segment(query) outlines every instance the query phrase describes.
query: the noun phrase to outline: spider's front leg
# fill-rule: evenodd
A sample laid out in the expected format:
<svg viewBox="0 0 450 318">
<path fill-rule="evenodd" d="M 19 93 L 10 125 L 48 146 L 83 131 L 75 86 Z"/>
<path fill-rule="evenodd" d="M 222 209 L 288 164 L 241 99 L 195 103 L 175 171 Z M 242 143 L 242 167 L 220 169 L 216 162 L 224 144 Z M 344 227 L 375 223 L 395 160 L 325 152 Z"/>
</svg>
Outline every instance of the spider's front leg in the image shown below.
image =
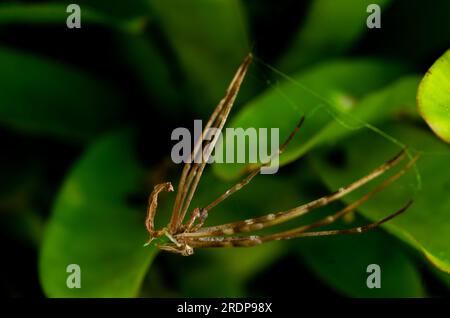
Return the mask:
<svg viewBox="0 0 450 318">
<path fill-rule="evenodd" d="M 145 224 L 150 236 L 148 242 L 145 244 L 148 245 L 156 236 L 161 236 L 162 232 L 161 230 L 157 231 L 154 230 L 154 219 L 156 212 L 158 201 L 158 196 L 160 192 L 165 191 L 170 192 L 174 191 L 172 184 L 169 182 L 156 185 L 153 190 L 149 197 L 148 203 L 147 214 Z"/>
</svg>

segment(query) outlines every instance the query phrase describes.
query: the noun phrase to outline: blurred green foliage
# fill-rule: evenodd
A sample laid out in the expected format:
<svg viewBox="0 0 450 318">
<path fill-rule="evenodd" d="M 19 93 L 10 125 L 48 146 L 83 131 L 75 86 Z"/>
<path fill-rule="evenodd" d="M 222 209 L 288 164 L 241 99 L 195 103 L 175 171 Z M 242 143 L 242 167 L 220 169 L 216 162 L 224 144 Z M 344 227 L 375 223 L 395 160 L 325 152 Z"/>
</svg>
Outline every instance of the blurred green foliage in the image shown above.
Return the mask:
<svg viewBox="0 0 450 318">
<path fill-rule="evenodd" d="M 148 266 L 156 251 L 142 248 L 142 244 L 146 238 L 146 232 L 142 225 L 140 212 L 129 207 L 126 202 L 127 194 L 132 192 L 143 172 L 133 154 L 133 140 L 129 134 L 117 133 L 100 140 L 93 145 L 67 176 L 53 207 L 53 215 L 47 226 L 46 233 L 41 252 L 40 275 L 51 279 L 42 279 L 43 287 L 49 296 L 58 297 L 95 297 L 100 295 L 105 297 L 138 296 L 140 285 Z M 66 287 L 67 273 L 59 270 L 74 262 L 82 268 L 83 288 L 70 289 Z"/>
<path fill-rule="evenodd" d="M 283 71 L 293 71 L 299 68 L 318 61 L 343 54 L 353 45 L 364 32 L 366 28 L 367 11 L 367 7 L 374 2 L 370 0 L 355 1 L 351 0 L 342 0 L 338 1 L 328 0 L 316 0 L 311 3 L 308 13 L 303 25 L 295 35 L 290 45 L 290 49 L 282 56 L 279 66 Z M 382 0 L 375 3 L 382 8 L 387 8 L 391 0 Z"/>
<path fill-rule="evenodd" d="M 321 0 L 298 1 L 216 0 L 182 0 L 78 1 L 82 9 L 82 29 L 68 30 L 65 25 L 67 1 L 49 1 L 3 1 L 0 7 L 0 138 L 2 142 L 0 200 L 2 234 L 12 261 L 2 271 L 12 273 L 3 290 L 8 296 L 43 295 L 51 297 L 293 296 L 304 297 L 313 293 L 362 297 L 416 297 L 447 295 L 450 285 L 450 179 L 448 146 L 433 134 L 416 110 L 417 87 L 426 70 L 450 47 L 449 1 L 442 0 L 430 2 L 398 0 L 377 1 L 382 8 L 382 29 L 366 28 L 367 5 L 373 1 Z M 251 185 L 217 207 L 208 217 L 208 224 L 219 224 L 288 209 L 324 195 L 364 175 L 407 145 L 410 154 L 421 153 L 419 165 L 352 215 L 329 228 L 347 228 L 382 218 L 412 198 L 415 204 L 403 215 L 368 234 L 275 242 L 248 249 L 199 250 L 189 258 L 157 252 L 155 246 L 142 247 L 147 239 L 144 224 L 147 196 L 155 183 L 171 180 L 175 186 L 181 169 L 170 162 L 170 130 L 180 126 L 191 128 L 193 118 L 207 118 L 221 98 L 240 61 L 251 50 L 257 58 L 246 79 L 229 122 L 229 127 L 279 127 L 283 140 L 303 115 L 308 116 L 304 126 L 281 159 L 282 169 L 278 174 L 258 176 Z M 435 106 L 448 104 L 448 70 L 437 62 L 426 77 L 420 102 L 427 124 L 450 128 L 450 121 L 444 115 L 428 116 Z M 236 181 L 246 167 L 236 164 L 218 164 L 206 171 L 192 206 L 205 206 Z M 369 190 L 373 182 L 342 200 L 290 225 L 304 224 L 328 214 Z M 82 271 L 82 289 L 66 288 L 66 266 L 79 263 Z M 382 265 L 382 289 L 365 288 L 368 264 Z M 174 195 L 161 195 L 156 224 L 164 227 L 169 217 Z M 290 284 L 303 287 L 294 293 L 278 287 Z"/>
<path fill-rule="evenodd" d="M 0 119 L 5 125 L 23 131 L 31 133 L 47 134 L 79 141 L 88 140 L 103 130 L 112 126 L 120 117 L 121 113 L 120 109 L 121 97 L 111 88 L 76 70 L 32 56 L 19 52 L 2 49 L 0 53 L 0 67 L 5 78 L 0 96 L 2 103 Z M 43 75 L 45 79 L 37 81 Z"/>
</svg>

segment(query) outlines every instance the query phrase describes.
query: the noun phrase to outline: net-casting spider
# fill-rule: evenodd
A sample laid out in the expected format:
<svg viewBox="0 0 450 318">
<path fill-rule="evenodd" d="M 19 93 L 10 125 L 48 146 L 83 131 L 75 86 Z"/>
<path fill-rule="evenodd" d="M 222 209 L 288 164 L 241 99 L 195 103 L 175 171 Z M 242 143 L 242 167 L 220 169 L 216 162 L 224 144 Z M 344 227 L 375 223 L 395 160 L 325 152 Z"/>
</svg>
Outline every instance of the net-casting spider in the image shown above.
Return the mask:
<svg viewBox="0 0 450 318">
<path fill-rule="evenodd" d="M 210 227 L 202 227 L 210 211 L 221 202 L 248 184 L 260 172 L 262 167 L 269 165 L 271 160 L 255 168 L 240 182 L 230 188 L 206 207 L 193 209 L 187 221 L 183 223 L 208 159 L 218 139 L 218 133 L 213 137 L 206 132 L 205 138 L 199 138 L 195 145 L 190 160 L 184 165 L 170 221 L 167 226 L 159 230 L 154 230 L 154 219 L 157 207 L 157 199 L 160 192 L 165 191 L 174 191 L 170 182 L 156 185 L 150 196 L 145 224 L 150 236 L 147 245 L 154 239 L 164 236 L 168 238 L 167 242 L 158 245 L 159 249 L 180 254 L 186 256 L 192 255 L 195 248 L 228 247 L 246 247 L 258 245 L 270 241 L 304 237 L 357 233 L 361 233 L 372 229 L 402 213 L 412 204 L 411 200 L 399 210 L 383 219 L 363 226 L 348 229 L 334 230 L 310 231 L 316 228 L 330 224 L 354 210 L 374 195 L 399 178 L 414 165 L 419 157 L 414 157 L 400 170 L 385 180 L 372 190 L 341 210 L 316 222 L 286 231 L 264 235 L 235 235 L 259 230 L 283 223 L 303 215 L 337 200 L 374 179 L 393 167 L 405 158 L 404 150 L 368 174 L 348 185 L 341 188 L 335 192 L 305 204 L 286 210 L 251 219 Z M 224 126 L 249 66 L 253 58 L 249 54 L 245 59 L 237 71 L 225 95 L 212 114 L 203 130 L 207 132 L 209 127 L 218 128 L 220 132 Z M 298 131 L 304 120 L 304 116 L 275 155 L 278 156 L 282 153 Z M 207 151 L 200 151 L 204 139 L 207 146 L 202 148 Z M 201 160 L 193 160 L 201 155 Z"/>
</svg>

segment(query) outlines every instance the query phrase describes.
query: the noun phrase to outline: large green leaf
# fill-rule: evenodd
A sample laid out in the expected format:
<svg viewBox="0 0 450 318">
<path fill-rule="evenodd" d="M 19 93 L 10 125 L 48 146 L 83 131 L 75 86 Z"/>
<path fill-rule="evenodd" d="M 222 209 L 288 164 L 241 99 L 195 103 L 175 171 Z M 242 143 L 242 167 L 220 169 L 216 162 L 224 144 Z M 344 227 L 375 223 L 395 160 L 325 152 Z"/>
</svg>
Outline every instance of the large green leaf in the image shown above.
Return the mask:
<svg viewBox="0 0 450 318">
<path fill-rule="evenodd" d="M 280 142 L 285 139 L 295 126 L 302 115 L 306 115 L 306 120 L 299 133 L 289 146 L 287 150 L 280 158 L 280 164 L 285 164 L 298 158 L 320 142 L 325 141 L 322 130 L 337 120 L 336 116 L 342 117 L 339 121 L 345 120 L 345 116 L 340 115 L 358 107 L 358 101 L 370 92 L 385 86 L 401 74 L 406 69 L 402 66 L 384 61 L 365 59 L 355 59 L 351 61 L 335 61 L 324 63 L 310 70 L 296 75 L 290 80 L 286 80 L 244 106 L 233 118 L 228 127 L 241 127 L 245 129 L 252 127 L 259 128 L 278 127 L 280 132 Z M 231 179 L 236 177 L 244 168 L 244 164 L 218 164 L 214 166 L 215 172 L 223 178 Z"/>
<path fill-rule="evenodd" d="M 385 131 L 413 149 L 423 153 L 418 163 L 418 169 L 411 171 L 387 189 L 365 204 L 359 210 L 363 215 L 372 220 L 380 219 L 398 209 L 411 199 L 415 202 L 404 214 L 388 222 L 384 227 L 422 252 L 432 263 L 443 271 L 450 272 L 450 241 L 448 237 L 450 230 L 450 207 L 449 186 L 450 174 L 447 168 L 450 157 L 450 148 L 427 132 L 411 126 L 398 124 L 381 127 Z M 336 189 L 364 175 L 391 157 L 398 151 L 398 146 L 387 140 L 370 132 L 362 132 L 339 144 L 338 152 L 340 165 L 329 159 L 331 155 L 316 156 L 317 169 L 323 179 L 330 189 Z M 367 186 L 343 198 L 346 203 L 353 201 L 367 191 Z"/>
<path fill-rule="evenodd" d="M 301 67 L 324 58 L 329 58 L 343 53 L 350 48 L 353 43 L 367 30 L 366 20 L 370 13 L 367 13 L 367 7 L 374 2 L 371 0 L 362 0 L 358 1 L 350 0 L 317 0 L 313 1 L 307 15 L 306 21 L 300 25 L 300 29 L 294 38 L 290 48 L 281 59 L 279 66 L 283 71 L 288 72 L 296 71 Z M 391 0 L 384 0 L 375 2 L 382 8 L 387 7 Z"/>
<path fill-rule="evenodd" d="M 4 48 L 0 48 L 0 67 L 2 71 L 0 75 L 0 122 L 4 125 L 18 130 L 67 138 L 79 141 L 85 140 L 119 122 L 122 110 L 121 105 L 121 97 L 113 88 L 90 76 L 67 66 L 25 53 Z"/>
<path fill-rule="evenodd" d="M 416 110 L 416 94 L 418 85 L 421 77 L 412 75 L 403 77 L 382 89 L 366 95 L 351 112 L 351 116 L 340 116 L 338 120 L 333 121 L 323 129 L 318 135 L 317 140 L 332 142 L 344 137 L 358 132 L 362 128 L 370 127 L 375 130 L 377 125 L 384 122 L 389 119 L 396 118 L 411 118 L 415 119 L 419 117 Z"/>
<path fill-rule="evenodd" d="M 39 262 L 40 280 L 46 295 L 52 297 L 132 297 L 137 295 L 146 271 L 156 252 L 154 247 L 143 248 L 146 237 L 144 224 L 144 214 L 128 206 L 126 202 L 127 197 L 135 191 L 143 171 L 139 167 L 133 153 L 133 143 L 130 135 L 121 133 L 103 138 L 93 144 L 70 172 L 56 200 L 41 249 Z M 78 264 L 81 269 L 81 289 L 69 289 L 66 285 L 67 276 L 66 267 L 70 264 Z"/>
<path fill-rule="evenodd" d="M 171 44 L 179 60 L 185 76 L 188 81 L 187 93 L 194 101 L 196 109 L 200 114 L 208 114 L 224 95 L 225 91 L 237 68 L 249 51 L 246 23 L 240 1 L 236 0 L 199 0 L 195 1 L 177 0 L 168 1 L 164 0 L 152 0 L 150 4 L 164 32 Z"/>
<path fill-rule="evenodd" d="M 426 74 L 421 83 L 419 88 L 417 97 L 418 103 L 418 109 L 424 119 L 437 136 L 450 144 L 450 49 L 445 54 L 436 61 Z"/>
</svg>

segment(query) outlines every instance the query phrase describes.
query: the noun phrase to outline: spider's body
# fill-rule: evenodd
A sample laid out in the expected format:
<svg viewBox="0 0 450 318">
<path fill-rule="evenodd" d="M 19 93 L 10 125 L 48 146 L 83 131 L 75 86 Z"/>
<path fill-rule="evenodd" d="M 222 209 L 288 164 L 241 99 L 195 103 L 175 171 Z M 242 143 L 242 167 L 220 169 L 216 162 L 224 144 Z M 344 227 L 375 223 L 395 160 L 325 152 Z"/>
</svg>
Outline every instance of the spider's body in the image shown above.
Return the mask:
<svg viewBox="0 0 450 318">
<path fill-rule="evenodd" d="M 314 223 L 283 232 L 265 235 L 238 235 L 256 231 L 283 223 L 303 215 L 337 200 L 379 176 L 396 165 L 405 158 L 405 151 L 403 151 L 365 176 L 331 194 L 305 204 L 286 210 L 251 219 L 210 227 L 203 227 L 208 214 L 213 208 L 231 195 L 247 185 L 260 172 L 262 168 L 270 164 L 272 158 L 266 163 L 252 170 L 243 180 L 232 187 L 206 207 L 193 209 L 187 221 L 183 223 L 193 197 L 208 159 L 218 139 L 218 135 L 212 136 L 207 134 L 198 140 L 191 155 L 190 162 L 185 164 L 180 180 L 170 222 L 164 229 L 154 230 L 154 219 L 157 207 L 157 199 L 160 192 L 165 191 L 171 192 L 175 190 L 170 182 L 156 185 L 149 198 L 149 202 L 146 221 L 146 226 L 150 236 L 148 244 L 155 238 L 167 237 L 166 242 L 158 245 L 161 250 L 180 254 L 186 256 L 192 255 L 195 248 L 228 247 L 250 247 L 270 241 L 312 236 L 359 233 L 369 230 L 391 219 L 409 208 L 410 202 L 396 212 L 381 220 L 364 226 L 343 230 L 317 231 L 310 231 L 316 228 L 330 224 L 354 210 L 374 195 L 382 190 L 400 177 L 414 165 L 418 157 L 413 158 L 403 168 L 366 194 L 351 204 L 339 211 Z M 224 97 L 214 111 L 203 130 L 209 132 L 209 128 L 217 128 L 220 132 L 224 126 L 238 92 L 252 59 L 250 54 L 240 66 L 233 79 Z M 298 124 L 274 156 L 279 156 L 285 149 L 300 128 L 304 120 L 303 116 Z M 208 143 L 207 147 L 201 147 L 205 139 Z M 200 156 L 202 160 L 194 160 Z"/>
</svg>

